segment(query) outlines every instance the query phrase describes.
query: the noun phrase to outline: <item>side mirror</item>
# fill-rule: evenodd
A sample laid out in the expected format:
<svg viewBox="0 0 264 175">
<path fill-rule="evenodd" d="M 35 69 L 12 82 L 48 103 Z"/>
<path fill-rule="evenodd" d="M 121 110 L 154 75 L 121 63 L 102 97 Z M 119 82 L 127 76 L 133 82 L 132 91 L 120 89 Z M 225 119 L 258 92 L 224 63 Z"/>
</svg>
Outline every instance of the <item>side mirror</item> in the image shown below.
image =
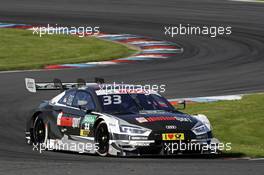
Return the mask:
<svg viewBox="0 0 264 175">
<path fill-rule="evenodd" d="M 178 104 L 177 108 L 176 106 L 177 110 L 182 110 L 186 109 L 186 102 L 184 99 L 183 101 L 179 101 Z M 179 107 L 178 108 L 178 106 L 179 106 Z"/>
</svg>

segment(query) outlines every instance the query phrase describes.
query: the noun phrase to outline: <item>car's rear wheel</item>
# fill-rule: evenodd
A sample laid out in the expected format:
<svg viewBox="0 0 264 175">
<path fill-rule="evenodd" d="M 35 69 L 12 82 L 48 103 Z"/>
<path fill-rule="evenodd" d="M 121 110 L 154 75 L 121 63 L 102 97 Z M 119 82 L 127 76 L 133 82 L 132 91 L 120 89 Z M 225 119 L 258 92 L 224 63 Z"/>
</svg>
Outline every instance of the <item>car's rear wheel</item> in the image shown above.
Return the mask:
<svg viewBox="0 0 264 175">
<path fill-rule="evenodd" d="M 48 129 L 47 125 L 41 118 L 37 117 L 36 118 L 34 122 L 33 129 L 33 141 L 35 144 L 37 143 L 41 144 L 39 143 L 45 143 L 47 142 L 48 134 Z"/>
<path fill-rule="evenodd" d="M 101 156 L 106 156 L 108 155 L 109 147 L 109 134 L 106 123 L 103 121 L 101 121 L 97 126 L 95 132 L 95 143 L 97 144 L 97 148 L 98 148 L 96 152 Z"/>
</svg>

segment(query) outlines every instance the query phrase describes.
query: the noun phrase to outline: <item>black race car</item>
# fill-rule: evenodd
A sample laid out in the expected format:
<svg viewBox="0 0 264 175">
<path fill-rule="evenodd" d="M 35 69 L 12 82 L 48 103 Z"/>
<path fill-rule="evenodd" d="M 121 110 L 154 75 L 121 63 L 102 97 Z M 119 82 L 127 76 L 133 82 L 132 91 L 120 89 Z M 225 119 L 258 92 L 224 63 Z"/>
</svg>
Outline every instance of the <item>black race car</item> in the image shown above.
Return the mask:
<svg viewBox="0 0 264 175">
<path fill-rule="evenodd" d="M 52 99 L 41 103 L 29 116 L 25 132 L 27 143 L 34 145 L 34 148 L 44 148 L 44 150 L 63 150 L 97 154 L 104 156 L 110 155 L 115 156 L 120 156 L 157 154 L 161 155 L 191 153 L 216 153 L 218 140 L 213 137 L 210 123 L 206 116 L 200 114 L 196 115 L 191 115 L 183 113 L 175 109 L 166 99 L 156 92 L 151 90 L 145 90 L 134 88 L 115 89 L 111 88 L 111 84 L 106 84 L 103 79 L 97 78 L 95 83 L 87 83 L 83 80 L 79 79 L 76 83 L 63 83 L 56 78 L 53 83 L 35 83 L 35 79 L 26 78 L 26 88 L 31 92 L 35 92 L 39 90 L 61 90 L 61 93 Z M 132 87 L 130 85 L 125 87 Z"/>
</svg>

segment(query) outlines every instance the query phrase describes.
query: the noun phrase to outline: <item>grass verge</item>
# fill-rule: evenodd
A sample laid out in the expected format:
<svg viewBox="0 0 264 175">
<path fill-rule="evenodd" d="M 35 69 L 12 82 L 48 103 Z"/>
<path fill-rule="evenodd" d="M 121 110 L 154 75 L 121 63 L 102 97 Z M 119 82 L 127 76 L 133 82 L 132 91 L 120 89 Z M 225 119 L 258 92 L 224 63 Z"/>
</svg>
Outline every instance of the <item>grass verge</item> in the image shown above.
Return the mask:
<svg viewBox="0 0 264 175">
<path fill-rule="evenodd" d="M 73 63 L 79 63 L 95 61 L 101 61 L 110 60 L 118 58 L 126 57 L 136 52 L 136 51 L 129 48 L 123 45 L 115 43 L 108 41 L 101 40 L 93 37 L 87 37 L 81 38 L 76 36 L 68 35 L 47 35 L 40 37 L 37 35 L 33 35 L 32 31 L 17 29 L 0 29 L 0 70 L 2 71 L 6 70 L 31 69 L 37 69 L 42 68 L 46 65 L 56 64 Z"/>
<path fill-rule="evenodd" d="M 248 95 L 244 96 L 242 100 L 236 101 L 224 101 L 209 103 L 202 103 L 192 104 L 188 105 L 186 110 L 182 111 L 193 114 L 200 113 L 207 115 L 213 127 L 213 131 L 216 138 L 225 143 L 230 142 L 232 143 L 232 150 L 224 153 L 228 156 L 228 155 L 235 156 L 233 155 L 256 157 L 264 157 L 264 94 L 256 94 L 252 95 Z"/>
</svg>

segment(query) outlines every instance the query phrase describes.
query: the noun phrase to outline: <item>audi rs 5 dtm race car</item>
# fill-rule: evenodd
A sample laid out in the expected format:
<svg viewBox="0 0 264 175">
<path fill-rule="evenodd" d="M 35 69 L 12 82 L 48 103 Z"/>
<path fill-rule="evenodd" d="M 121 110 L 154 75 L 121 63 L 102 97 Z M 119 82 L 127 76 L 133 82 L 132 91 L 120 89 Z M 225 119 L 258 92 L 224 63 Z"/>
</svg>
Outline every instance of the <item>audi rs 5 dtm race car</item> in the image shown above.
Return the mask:
<svg viewBox="0 0 264 175">
<path fill-rule="evenodd" d="M 27 143 L 31 144 L 45 146 L 44 149 L 75 151 L 96 154 L 103 156 L 111 155 L 114 156 L 135 156 L 156 154 L 161 155 L 165 155 L 189 153 L 217 153 L 212 151 L 216 148 L 219 141 L 213 137 L 210 123 L 206 116 L 200 114 L 196 115 L 191 115 L 183 113 L 177 110 L 163 97 L 155 91 L 149 90 L 109 89 L 111 84 L 106 84 L 103 79 L 97 78 L 95 83 L 86 83 L 83 79 L 78 79 L 76 83 L 63 83 L 57 79 L 50 83 L 36 83 L 34 79 L 25 78 L 26 88 L 31 92 L 35 92 L 39 90 L 61 90 L 60 94 L 48 101 L 44 101 L 29 115 L 25 132 Z M 184 149 L 180 148 L 184 143 Z M 206 145 L 207 149 L 203 149 Z"/>
</svg>

